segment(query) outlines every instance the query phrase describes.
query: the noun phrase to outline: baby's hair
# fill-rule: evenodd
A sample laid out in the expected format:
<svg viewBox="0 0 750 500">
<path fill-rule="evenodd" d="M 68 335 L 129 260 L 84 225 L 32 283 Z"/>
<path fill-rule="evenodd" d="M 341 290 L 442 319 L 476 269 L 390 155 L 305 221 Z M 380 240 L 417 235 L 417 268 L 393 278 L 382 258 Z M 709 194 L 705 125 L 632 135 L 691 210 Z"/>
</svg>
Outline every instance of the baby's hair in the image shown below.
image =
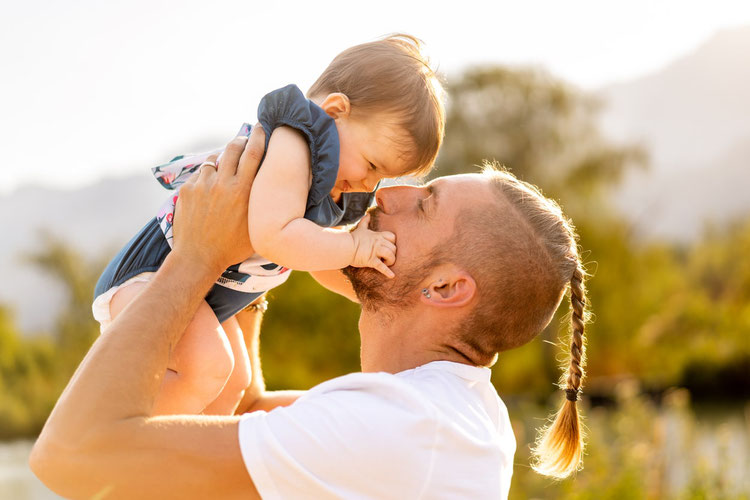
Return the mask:
<svg viewBox="0 0 750 500">
<path fill-rule="evenodd" d="M 312 98 L 335 93 L 344 93 L 350 101 L 353 116 L 382 113 L 388 115 L 389 123 L 400 127 L 410 140 L 405 144 L 403 152 L 414 168 L 405 173 L 420 175 L 425 174 L 432 168 L 442 142 L 445 126 L 444 91 L 439 80 L 422 51 L 422 42 L 413 36 L 402 34 L 395 34 L 376 41 L 362 44 L 349 48 L 337 55 L 307 93 Z"/>
</svg>

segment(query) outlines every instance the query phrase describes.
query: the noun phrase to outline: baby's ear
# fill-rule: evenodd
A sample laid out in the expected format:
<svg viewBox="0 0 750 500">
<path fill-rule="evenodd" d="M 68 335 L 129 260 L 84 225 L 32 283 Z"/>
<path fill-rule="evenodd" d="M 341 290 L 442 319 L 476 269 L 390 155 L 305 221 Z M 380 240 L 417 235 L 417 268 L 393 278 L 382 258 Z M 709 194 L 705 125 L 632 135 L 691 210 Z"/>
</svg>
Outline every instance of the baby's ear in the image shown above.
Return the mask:
<svg viewBox="0 0 750 500">
<path fill-rule="evenodd" d="M 321 108 L 330 116 L 335 119 L 348 117 L 351 111 L 351 107 L 349 99 L 344 93 L 331 93 L 325 98 L 321 104 Z"/>
</svg>

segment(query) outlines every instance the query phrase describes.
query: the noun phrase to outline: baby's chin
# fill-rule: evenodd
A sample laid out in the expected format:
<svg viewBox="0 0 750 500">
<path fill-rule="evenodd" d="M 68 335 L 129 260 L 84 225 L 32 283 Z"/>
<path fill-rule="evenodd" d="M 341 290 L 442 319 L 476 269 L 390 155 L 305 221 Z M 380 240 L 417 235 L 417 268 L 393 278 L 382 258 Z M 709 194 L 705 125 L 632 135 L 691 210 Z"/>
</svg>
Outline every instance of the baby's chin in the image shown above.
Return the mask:
<svg viewBox="0 0 750 500">
<path fill-rule="evenodd" d="M 340 200 L 343 192 L 339 189 L 335 187 L 329 193 L 334 202 L 338 203 Z"/>
</svg>

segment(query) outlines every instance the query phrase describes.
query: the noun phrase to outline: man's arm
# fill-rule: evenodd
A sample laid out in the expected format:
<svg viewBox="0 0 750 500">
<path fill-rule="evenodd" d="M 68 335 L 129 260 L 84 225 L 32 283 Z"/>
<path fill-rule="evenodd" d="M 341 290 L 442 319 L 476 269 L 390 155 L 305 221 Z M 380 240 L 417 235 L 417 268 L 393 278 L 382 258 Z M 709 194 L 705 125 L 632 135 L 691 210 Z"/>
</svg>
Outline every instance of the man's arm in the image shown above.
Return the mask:
<svg viewBox="0 0 750 500">
<path fill-rule="evenodd" d="M 211 285 L 226 266 L 242 260 L 252 252 L 247 233 L 246 210 L 250 187 L 263 150 L 262 127 L 254 127 L 249 141 L 235 140 L 227 147 L 217 171 L 206 167 L 182 188 L 175 218 L 175 247 L 141 295 L 130 304 L 94 344 L 62 394 L 32 451 L 29 466 L 50 488 L 66 497 L 79 498 L 234 498 L 258 498 L 257 492 L 243 462 L 238 441 L 238 417 L 181 416 L 151 417 L 154 400 L 166 368 L 170 353 Z"/>
<path fill-rule="evenodd" d="M 249 308 L 242 311 L 236 315 L 249 355 L 252 372 L 252 380 L 237 408 L 236 414 L 240 415 L 249 412 L 261 410 L 269 411 L 279 406 L 288 406 L 298 399 L 306 391 L 266 391 L 262 372 L 259 349 L 260 326 L 262 322 L 263 310 Z"/>
</svg>

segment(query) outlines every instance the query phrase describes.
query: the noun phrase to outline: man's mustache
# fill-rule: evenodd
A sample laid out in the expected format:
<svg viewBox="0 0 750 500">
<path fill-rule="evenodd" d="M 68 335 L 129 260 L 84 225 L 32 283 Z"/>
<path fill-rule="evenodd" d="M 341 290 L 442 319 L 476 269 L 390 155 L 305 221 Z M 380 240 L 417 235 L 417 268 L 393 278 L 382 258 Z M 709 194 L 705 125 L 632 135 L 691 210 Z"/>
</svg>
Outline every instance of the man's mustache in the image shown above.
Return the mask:
<svg viewBox="0 0 750 500">
<path fill-rule="evenodd" d="M 370 220 L 368 226 L 369 229 L 373 231 L 379 231 L 379 216 L 382 212 L 382 210 L 379 206 L 375 205 L 367 209 L 366 213 L 370 215 Z"/>
<path fill-rule="evenodd" d="M 377 206 L 373 206 L 366 209 L 366 214 L 370 214 L 370 220 L 368 224 L 368 229 L 375 231 L 379 231 L 379 215 L 383 211 Z M 356 225 L 352 225 L 349 229 L 350 232 L 356 228 Z"/>
</svg>

